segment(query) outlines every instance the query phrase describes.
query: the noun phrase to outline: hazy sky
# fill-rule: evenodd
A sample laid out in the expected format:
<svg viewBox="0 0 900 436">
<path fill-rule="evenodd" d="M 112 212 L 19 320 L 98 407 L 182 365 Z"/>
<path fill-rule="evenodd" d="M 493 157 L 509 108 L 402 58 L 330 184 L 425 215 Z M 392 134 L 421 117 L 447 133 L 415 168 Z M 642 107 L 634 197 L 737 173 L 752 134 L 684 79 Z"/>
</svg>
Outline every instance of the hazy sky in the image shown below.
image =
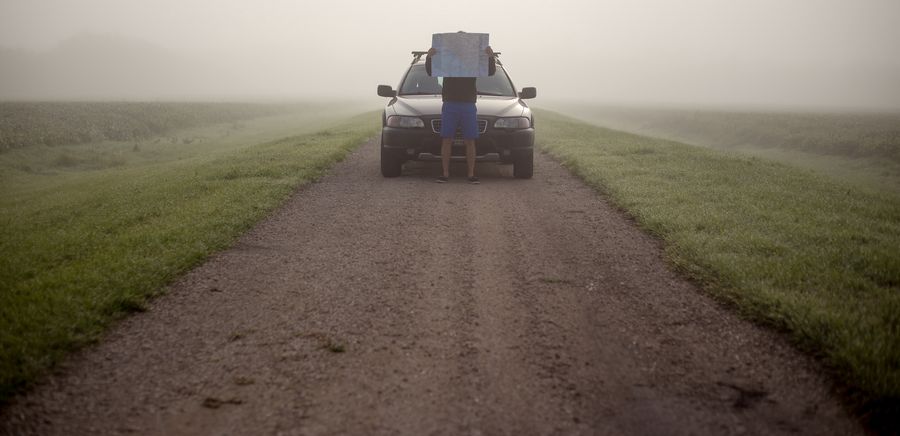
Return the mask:
<svg viewBox="0 0 900 436">
<path fill-rule="evenodd" d="M 900 0 L 755 0 L 489 1 L 394 1 L 180 0 L 0 0 L 0 46 L 37 52 L 48 51 L 66 39 L 81 34 L 98 34 L 143 40 L 187 58 L 216 65 L 216 88 L 206 87 L 205 93 L 219 92 L 224 96 L 254 95 L 294 97 L 308 95 L 374 96 L 376 84 L 396 85 L 414 49 L 428 49 L 432 33 L 462 30 L 489 33 L 492 47 L 499 51 L 517 86 L 537 86 L 539 99 L 579 98 L 607 102 L 649 102 L 719 104 L 759 104 L 900 107 Z"/>
</svg>

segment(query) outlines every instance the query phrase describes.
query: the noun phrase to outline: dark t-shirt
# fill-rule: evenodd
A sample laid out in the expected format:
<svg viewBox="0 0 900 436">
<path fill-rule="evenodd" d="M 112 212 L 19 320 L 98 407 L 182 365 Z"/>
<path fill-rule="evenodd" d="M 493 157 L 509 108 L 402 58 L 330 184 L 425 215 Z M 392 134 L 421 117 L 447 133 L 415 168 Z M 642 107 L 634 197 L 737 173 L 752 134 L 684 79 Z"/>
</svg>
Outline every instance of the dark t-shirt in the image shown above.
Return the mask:
<svg viewBox="0 0 900 436">
<path fill-rule="evenodd" d="M 476 81 L 476 77 L 445 77 L 443 80 L 442 93 L 442 101 L 461 102 L 476 102 L 477 98 Z M 495 59 L 492 55 L 489 59 L 489 66 L 488 71 L 491 76 L 495 74 L 496 70 L 496 64 Z M 426 71 L 429 76 L 432 76 L 431 65 L 432 60 L 430 55 L 426 57 Z"/>
</svg>

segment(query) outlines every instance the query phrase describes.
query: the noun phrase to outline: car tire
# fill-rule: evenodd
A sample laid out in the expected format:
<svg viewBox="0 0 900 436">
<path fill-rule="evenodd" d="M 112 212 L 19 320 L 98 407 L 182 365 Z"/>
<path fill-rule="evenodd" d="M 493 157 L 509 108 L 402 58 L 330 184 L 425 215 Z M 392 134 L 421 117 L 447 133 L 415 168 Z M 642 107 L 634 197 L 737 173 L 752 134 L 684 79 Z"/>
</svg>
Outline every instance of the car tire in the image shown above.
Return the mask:
<svg viewBox="0 0 900 436">
<path fill-rule="evenodd" d="M 533 177 L 533 150 L 528 150 L 528 152 L 518 156 L 514 162 L 513 172 L 514 178 L 529 179 Z"/>
<path fill-rule="evenodd" d="M 402 161 L 391 155 L 385 152 L 385 148 L 381 148 L 381 172 L 383 177 L 397 177 L 401 175 L 402 171 Z"/>
</svg>

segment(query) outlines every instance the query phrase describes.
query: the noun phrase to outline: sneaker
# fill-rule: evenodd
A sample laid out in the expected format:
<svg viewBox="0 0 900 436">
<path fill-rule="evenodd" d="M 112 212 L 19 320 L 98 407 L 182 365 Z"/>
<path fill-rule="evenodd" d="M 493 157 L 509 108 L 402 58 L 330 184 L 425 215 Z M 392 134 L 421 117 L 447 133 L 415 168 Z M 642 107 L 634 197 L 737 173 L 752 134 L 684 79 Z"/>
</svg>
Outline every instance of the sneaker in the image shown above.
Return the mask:
<svg viewBox="0 0 900 436">
<path fill-rule="evenodd" d="M 479 184 L 480 182 L 479 178 L 474 176 L 473 176 L 468 178 L 468 182 L 471 184 Z"/>
<path fill-rule="evenodd" d="M 447 183 L 449 179 L 447 178 L 449 177 L 441 176 L 436 179 L 436 183 Z"/>
</svg>

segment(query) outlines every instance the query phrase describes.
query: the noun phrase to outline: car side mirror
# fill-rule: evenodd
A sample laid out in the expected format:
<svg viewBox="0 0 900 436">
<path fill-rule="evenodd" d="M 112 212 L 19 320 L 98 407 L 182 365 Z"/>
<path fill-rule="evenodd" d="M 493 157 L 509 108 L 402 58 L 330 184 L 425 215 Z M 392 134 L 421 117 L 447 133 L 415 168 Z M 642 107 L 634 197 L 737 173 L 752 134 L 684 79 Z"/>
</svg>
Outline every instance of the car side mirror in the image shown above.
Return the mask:
<svg viewBox="0 0 900 436">
<path fill-rule="evenodd" d="M 384 97 L 395 97 L 398 93 L 394 90 L 393 90 L 391 86 L 387 85 L 378 85 L 377 92 L 379 96 Z"/>
<path fill-rule="evenodd" d="M 536 88 L 534 87 L 524 87 L 520 93 L 519 94 L 519 98 L 522 99 L 528 99 L 535 98 L 536 96 Z"/>
</svg>

